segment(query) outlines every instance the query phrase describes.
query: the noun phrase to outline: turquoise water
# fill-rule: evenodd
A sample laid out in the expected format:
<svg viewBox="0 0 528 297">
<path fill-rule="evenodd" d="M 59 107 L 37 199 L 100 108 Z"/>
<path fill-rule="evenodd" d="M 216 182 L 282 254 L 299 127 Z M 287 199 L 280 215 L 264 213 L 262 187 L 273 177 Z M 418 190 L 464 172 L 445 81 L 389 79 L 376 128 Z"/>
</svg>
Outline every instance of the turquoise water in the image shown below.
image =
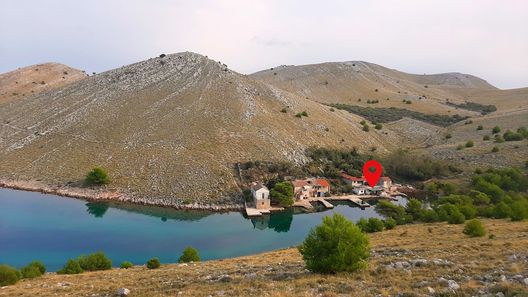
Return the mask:
<svg viewBox="0 0 528 297">
<path fill-rule="evenodd" d="M 338 212 L 355 221 L 362 217 L 380 217 L 373 208 L 361 209 L 341 202 L 332 210 L 315 213 L 297 213 L 291 210 L 255 219 L 247 219 L 239 212 L 216 213 L 191 211 L 182 211 L 153 207 L 136 206 L 122 203 L 92 202 L 32 192 L 18 191 L 7 189 L 0 189 L 0 263 L 20 267 L 34 260 L 42 260 L 50 272 L 57 270 L 70 258 L 97 251 L 104 251 L 113 261 L 114 266 L 118 266 L 122 261 L 127 260 L 135 264 L 142 264 L 152 257 L 159 257 L 162 263 L 177 262 L 182 250 L 189 245 L 198 249 L 203 260 L 245 255 L 298 245 L 305 237 L 310 229 L 321 222 L 322 217 Z"/>
</svg>

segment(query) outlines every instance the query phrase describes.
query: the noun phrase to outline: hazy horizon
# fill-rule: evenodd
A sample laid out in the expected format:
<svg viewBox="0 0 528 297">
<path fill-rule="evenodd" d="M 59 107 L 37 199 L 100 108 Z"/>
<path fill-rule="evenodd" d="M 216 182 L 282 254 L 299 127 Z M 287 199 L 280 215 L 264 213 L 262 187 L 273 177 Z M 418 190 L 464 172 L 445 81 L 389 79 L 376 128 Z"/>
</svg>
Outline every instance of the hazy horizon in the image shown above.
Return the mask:
<svg viewBox="0 0 528 297">
<path fill-rule="evenodd" d="M 528 25 L 528 1 L 455 1 L 427 2 L 418 0 L 401 2 L 373 1 L 366 2 L 346 1 L 333 1 L 322 4 L 315 1 L 217 1 L 207 0 L 188 3 L 184 1 L 104 1 L 78 2 L 62 0 L 40 1 L 22 0 L 0 2 L 0 73 L 30 65 L 47 62 L 56 62 L 91 72 L 101 72 L 157 56 L 162 53 L 166 54 L 187 51 L 196 52 L 227 64 L 233 70 L 247 74 L 281 65 L 297 65 L 356 60 L 366 61 L 401 71 L 418 74 L 460 72 L 477 76 L 502 89 L 528 87 Z"/>
</svg>

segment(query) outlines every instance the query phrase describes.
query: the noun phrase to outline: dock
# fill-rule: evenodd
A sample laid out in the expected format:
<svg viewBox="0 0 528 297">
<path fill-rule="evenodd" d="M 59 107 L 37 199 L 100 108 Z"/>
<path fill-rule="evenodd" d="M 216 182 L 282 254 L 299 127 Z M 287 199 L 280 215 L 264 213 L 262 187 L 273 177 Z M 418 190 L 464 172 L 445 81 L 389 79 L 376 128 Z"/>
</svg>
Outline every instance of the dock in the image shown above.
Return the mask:
<svg viewBox="0 0 528 297">
<path fill-rule="evenodd" d="M 249 204 L 245 203 L 245 207 L 246 215 L 249 217 L 256 217 L 261 216 L 266 214 L 270 214 L 272 212 L 277 211 L 281 211 L 285 209 L 281 207 L 272 207 L 268 209 L 258 209 L 247 205 Z"/>
<path fill-rule="evenodd" d="M 327 197 L 326 200 L 330 200 L 347 201 L 358 206 L 362 208 L 368 207 L 372 206 L 367 202 L 362 199 L 367 199 L 380 198 L 379 196 L 369 195 L 345 195 L 343 196 L 337 196 Z"/>
<path fill-rule="evenodd" d="M 333 205 L 324 199 L 322 198 L 318 198 L 315 200 L 321 203 L 325 206 L 325 208 L 329 209 L 333 209 L 334 207 L 334 205 Z"/>
<path fill-rule="evenodd" d="M 313 210 L 314 208 L 308 200 L 297 200 L 299 201 L 295 201 L 293 205 L 295 207 L 300 207 L 304 208 L 308 210 Z"/>
</svg>

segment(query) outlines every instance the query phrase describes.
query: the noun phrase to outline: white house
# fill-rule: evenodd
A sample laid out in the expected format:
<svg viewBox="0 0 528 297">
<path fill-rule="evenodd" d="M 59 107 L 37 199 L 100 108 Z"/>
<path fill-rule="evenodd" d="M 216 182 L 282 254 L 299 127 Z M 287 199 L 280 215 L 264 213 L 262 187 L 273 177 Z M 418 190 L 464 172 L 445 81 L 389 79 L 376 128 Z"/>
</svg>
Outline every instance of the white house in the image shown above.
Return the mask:
<svg viewBox="0 0 528 297">
<path fill-rule="evenodd" d="M 377 186 L 379 186 L 386 190 L 390 189 L 392 185 L 392 180 L 388 177 L 381 177 L 378 182 Z"/>
<path fill-rule="evenodd" d="M 357 187 L 352 190 L 354 194 L 359 195 L 365 195 L 369 194 L 369 190 L 365 187 Z"/>
<path fill-rule="evenodd" d="M 251 187 L 251 190 L 255 207 L 255 208 L 260 209 L 269 209 L 270 207 L 270 203 L 269 192 L 268 188 L 260 183 L 253 183 Z"/>
</svg>

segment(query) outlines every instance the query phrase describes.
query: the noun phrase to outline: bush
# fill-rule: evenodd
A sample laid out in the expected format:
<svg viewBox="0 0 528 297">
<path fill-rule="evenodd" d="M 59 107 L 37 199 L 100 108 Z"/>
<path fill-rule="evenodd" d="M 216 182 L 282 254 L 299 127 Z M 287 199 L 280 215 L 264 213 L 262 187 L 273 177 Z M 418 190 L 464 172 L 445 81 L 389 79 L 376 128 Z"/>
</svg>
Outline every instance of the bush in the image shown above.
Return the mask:
<svg viewBox="0 0 528 297">
<path fill-rule="evenodd" d="M 21 277 L 21 276 L 20 272 L 16 269 L 7 265 L 0 265 L 0 287 L 15 284 Z"/>
<path fill-rule="evenodd" d="M 461 144 L 457 146 L 456 149 L 457 150 L 461 150 L 465 147 Z"/>
<path fill-rule="evenodd" d="M 490 136 L 489 135 L 485 135 L 483 138 L 484 141 L 486 141 L 490 140 Z"/>
<path fill-rule="evenodd" d="M 399 225 L 404 224 L 412 221 L 412 217 L 407 215 L 404 206 L 396 205 L 390 202 L 385 200 L 381 200 L 376 204 L 375 209 L 378 213 L 385 216 L 385 217 L 394 219 Z"/>
<path fill-rule="evenodd" d="M 510 216 L 512 221 L 521 221 L 528 218 L 528 199 L 524 199 L 513 202 L 511 208 L 511 212 Z"/>
<path fill-rule="evenodd" d="M 406 212 L 414 219 L 412 220 L 420 220 L 422 216 L 423 209 L 422 208 L 422 204 L 419 200 L 412 198 L 410 198 L 405 208 Z"/>
<path fill-rule="evenodd" d="M 505 202 L 501 201 L 502 202 L 497 203 L 494 208 L 493 211 L 493 217 L 498 219 L 507 218 L 512 216 L 512 210 Z"/>
<path fill-rule="evenodd" d="M 448 218 L 447 222 L 450 224 L 461 224 L 465 222 L 465 216 L 458 210 L 449 215 Z"/>
<path fill-rule="evenodd" d="M 370 132 L 368 131 L 370 130 L 368 125 L 363 125 L 363 126 L 362 130 L 366 132 Z"/>
<path fill-rule="evenodd" d="M 383 125 L 382 127 L 382 124 L 378 123 L 375 125 L 375 129 L 379 130 L 382 129 Z"/>
<path fill-rule="evenodd" d="M 373 218 L 369 218 L 368 223 L 368 232 L 370 233 L 383 231 L 384 225 L 383 221 L 377 218 L 371 217 Z"/>
<path fill-rule="evenodd" d="M 492 133 L 495 134 L 499 133 L 501 130 L 499 126 L 495 126 L 492 130 Z"/>
<path fill-rule="evenodd" d="M 478 130 L 483 130 L 483 126 L 481 125 L 477 125 L 479 126 L 475 129 Z"/>
<path fill-rule="evenodd" d="M 503 135 L 504 140 L 507 141 L 518 141 L 523 140 L 524 136 L 519 133 L 516 133 L 509 130 L 507 130 Z"/>
<path fill-rule="evenodd" d="M 126 269 L 133 267 L 133 264 L 131 262 L 127 261 L 123 261 L 120 266 L 121 268 Z"/>
<path fill-rule="evenodd" d="M 304 111 L 300 113 L 302 114 L 300 115 L 307 117 L 308 117 L 308 113 L 305 111 Z"/>
<path fill-rule="evenodd" d="M 78 274 L 83 272 L 83 271 L 81 267 L 77 261 L 73 259 L 70 259 L 63 267 L 63 268 L 57 271 L 57 274 Z"/>
<path fill-rule="evenodd" d="M 147 261 L 146 265 L 148 269 L 156 269 L 160 267 L 160 262 L 158 258 L 154 257 Z"/>
<path fill-rule="evenodd" d="M 449 133 L 445 135 L 445 139 L 451 139 L 452 137 L 453 136 Z"/>
<path fill-rule="evenodd" d="M 427 223 L 435 222 L 439 221 L 438 215 L 435 210 L 431 209 L 424 209 L 422 215 L 421 220 L 424 222 L 429 222 Z"/>
<path fill-rule="evenodd" d="M 496 146 L 494 146 L 491 151 L 492 152 L 498 152 L 499 150 L 500 149 Z"/>
<path fill-rule="evenodd" d="M 396 221 L 392 218 L 386 218 L 388 219 L 384 220 L 384 226 L 386 230 L 389 230 L 394 229 L 396 225 Z"/>
<path fill-rule="evenodd" d="M 486 232 L 480 220 L 476 219 L 472 219 L 466 223 L 464 228 L 463 233 L 472 237 L 480 237 L 485 236 Z"/>
<path fill-rule="evenodd" d="M 106 256 L 103 252 L 96 252 L 98 253 L 93 253 L 87 256 L 83 255 L 82 255 L 78 258 L 78 262 L 82 269 L 86 271 L 92 271 L 107 270 L 112 268 L 112 261 L 108 258 Z"/>
<path fill-rule="evenodd" d="M 99 167 L 96 167 L 90 171 L 87 175 L 85 179 L 85 184 L 90 185 L 101 185 L 108 184 L 110 180 L 109 179 L 108 175 L 105 170 Z"/>
<path fill-rule="evenodd" d="M 282 206 L 290 206 L 294 204 L 293 195 L 294 193 L 292 184 L 288 182 L 278 182 L 280 183 L 276 183 L 270 191 L 270 196 L 271 202 L 278 204 Z"/>
<path fill-rule="evenodd" d="M 465 147 L 469 148 L 474 146 L 474 142 L 471 140 L 470 140 L 466 142 Z"/>
<path fill-rule="evenodd" d="M 287 113 L 288 111 L 289 110 L 285 107 L 286 108 L 281 109 L 282 114 L 283 113 Z"/>
<path fill-rule="evenodd" d="M 361 126 L 362 125 L 365 125 L 367 123 L 365 122 L 367 121 L 364 120 L 360 121 Z"/>
<path fill-rule="evenodd" d="M 504 138 L 500 135 L 495 135 L 495 142 L 498 143 L 502 143 L 504 142 Z"/>
<path fill-rule="evenodd" d="M 197 250 L 190 246 L 184 250 L 182 255 L 179 259 L 179 263 L 195 262 L 199 262 L 200 260 L 200 258 Z"/>
<path fill-rule="evenodd" d="M 42 275 L 46 272 L 46 269 L 43 263 L 39 261 L 32 261 L 31 263 L 26 266 L 21 268 L 21 272 L 22 278 L 29 278 L 27 279 L 38 277 Z"/>
<path fill-rule="evenodd" d="M 366 267 L 370 253 L 369 243 L 367 235 L 362 233 L 360 229 L 342 215 L 336 213 L 331 217 L 324 217 L 321 225 L 317 226 L 310 231 L 303 243 L 299 246 L 299 250 L 302 255 L 308 270 L 321 273 L 333 273 L 341 271 L 353 272 Z"/>
</svg>

